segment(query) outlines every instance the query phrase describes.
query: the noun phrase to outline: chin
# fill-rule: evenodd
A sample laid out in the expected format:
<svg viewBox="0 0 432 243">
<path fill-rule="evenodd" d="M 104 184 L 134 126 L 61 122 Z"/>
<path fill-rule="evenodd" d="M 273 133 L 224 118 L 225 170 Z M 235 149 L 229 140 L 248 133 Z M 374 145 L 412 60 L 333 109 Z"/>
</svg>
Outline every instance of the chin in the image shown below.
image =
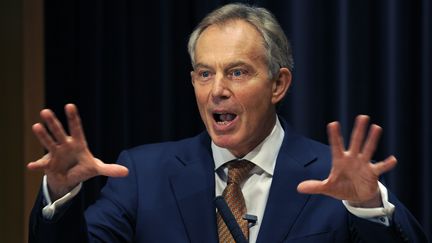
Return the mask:
<svg viewBox="0 0 432 243">
<path fill-rule="evenodd" d="M 234 139 L 229 135 L 217 135 L 213 133 L 211 136 L 213 142 L 220 147 L 226 148 L 230 147 L 234 144 Z"/>
<path fill-rule="evenodd" d="M 231 151 L 236 151 L 239 146 L 240 142 L 240 140 L 230 135 L 214 135 L 213 133 L 212 140 L 217 146 L 227 149 Z"/>
</svg>

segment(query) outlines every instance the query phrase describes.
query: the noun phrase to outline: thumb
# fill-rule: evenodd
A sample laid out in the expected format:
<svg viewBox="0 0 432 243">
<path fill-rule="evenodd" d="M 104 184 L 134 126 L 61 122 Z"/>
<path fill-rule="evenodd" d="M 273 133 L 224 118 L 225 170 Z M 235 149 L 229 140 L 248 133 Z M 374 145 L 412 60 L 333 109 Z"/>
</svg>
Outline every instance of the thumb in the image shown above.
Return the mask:
<svg viewBox="0 0 432 243">
<path fill-rule="evenodd" d="M 102 175 L 110 177 L 123 177 L 127 176 L 129 172 L 127 168 L 124 166 L 116 164 L 103 164 L 105 163 L 101 164 L 98 170 L 99 170 L 99 174 Z"/>
<path fill-rule="evenodd" d="M 395 167 L 397 163 L 397 159 L 393 156 L 390 156 L 383 161 L 373 164 L 373 166 L 375 169 L 377 175 L 380 175 L 386 172 L 387 172 Z"/>
<path fill-rule="evenodd" d="M 299 193 L 310 194 L 321 194 L 324 190 L 325 181 L 315 180 L 307 180 L 302 182 L 297 186 L 297 190 Z"/>
</svg>

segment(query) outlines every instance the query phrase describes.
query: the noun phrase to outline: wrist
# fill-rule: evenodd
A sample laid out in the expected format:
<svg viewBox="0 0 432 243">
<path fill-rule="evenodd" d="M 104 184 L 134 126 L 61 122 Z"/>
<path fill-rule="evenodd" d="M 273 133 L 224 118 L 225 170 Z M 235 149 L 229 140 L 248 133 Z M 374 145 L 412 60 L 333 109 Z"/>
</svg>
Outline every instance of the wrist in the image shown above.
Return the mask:
<svg viewBox="0 0 432 243">
<path fill-rule="evenodd" d="M 383 207 L 383 205 L 381 195 L 379 188 L 378 187 L 377 192 L 374 197 L 368 200 L 364 201 L 348 201 L 349 205 L 353 207 L 362 208 L 376 208 Z"/>
<path fill-rule="evenodd" d="M 46 178 L 47 180 L 47 186 L 48 192 L 50 197 L 53 202 L 62 197 L 74 189 L 79 183 L 73 184 L 74 185 L 69 185 L 65 183 L 62 183 L 62 180 L 59 180 L 53 179 L 53 176 L 48 176 L 48 174 Z"/>
</svg>

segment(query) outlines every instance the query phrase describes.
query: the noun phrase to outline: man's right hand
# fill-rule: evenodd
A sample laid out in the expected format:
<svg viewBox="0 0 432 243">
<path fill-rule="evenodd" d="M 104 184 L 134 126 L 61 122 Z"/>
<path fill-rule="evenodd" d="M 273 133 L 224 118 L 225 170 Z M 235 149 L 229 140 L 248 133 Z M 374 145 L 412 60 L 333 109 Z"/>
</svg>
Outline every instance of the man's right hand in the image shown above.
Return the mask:
<svg viewBox="0 0 432 243">
<path fill-rule="evenodd" d="M 70 191 L 81 182 L 96 176 L 101 175 L 113 177 L 120 177 L 127 176 L 128 172 L 127 168 L 123 166 L 115 164 L 106 164 L 100 160 L 94 157 L 88 148 L 78 112 L 76 106 L 68 103 L 65 107 L 65 112 L 67 117 L 70 135 L 66 133 L 62 125 L 51 110 L 45 109 L 40 112 L 40 115 L 49 132 L 47 130 L 43 124 L 39 123 L 34 124 L 32 128 L 34 133 L 44 148 L 48 150 L 48 153 L 38 160 L 28 164 L 27 168 L 31 170 L 44 170 L 47 177 L 47 181 L 51 199 L 54 201 L 60 198 Z"/>
</svg>

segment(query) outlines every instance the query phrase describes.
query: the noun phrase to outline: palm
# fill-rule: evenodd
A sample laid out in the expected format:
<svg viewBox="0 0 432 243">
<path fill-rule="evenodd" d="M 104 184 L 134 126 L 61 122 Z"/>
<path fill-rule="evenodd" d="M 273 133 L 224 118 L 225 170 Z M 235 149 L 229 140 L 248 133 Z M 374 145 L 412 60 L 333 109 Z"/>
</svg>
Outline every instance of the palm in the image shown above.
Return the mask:
<svg viewBox="0 0 432 243">
<path fill-rule="evenodd" d="M 93 156 L 86 146 L 80 141 L 75 141 L 72 137 L 65 143 L 57 146 L 53 149 L 44 157 L 46 165 L 44 171 L 47 175 L 49 179 L 54 178 L 60 181 L 69 181 L 69 184 L 73 185 L 97 175 L 97 171 L 92 168 L 96 167 L 98 159 L 94 158 Z"/>
<path fill-rule="evenodd" d="M 381 162 L 374 164 L 370 162 L 377 145 L 381 131 L 380 127 L 376 125 L 371 126 L 367 139 L 365 141 L 365 134 L 369 118 L 366 116 L 358 116 L 352 134 L 349 148 L 345 151 L 343 140 L 340 131 L 339 124 L 336 122 L 328 124 L 328 132 L 332 155 L 332 168 L 328 178 L 322 181 L 311 180 L 300 183 L 298 189 L 301 193 L 322 194 L 327 195 L 338 199 L 347 200 L 355 204 L 367 202 L 377 197 L 378 193 L 378 177 L 383 173 L 393 168 L 396 163 L 396 159 L 392 156 Z"/>
<path fill-rule="evenodd" d="M 86 142 L 77 110 L 74 105 L 67 105 L 65 108 L 68 120 L 70 135 L 66 134 L 61 124 L 55 116 L 50 110 L 42 110 L 41 116 L 51 133 L 50 135 L 43 125 L 38 123 L 33 126 L 33 131 L 41 143 L 49 152 L 39 160 L 28 164 L 28 169 L 39 169 L 43 170 L 47 176 L 48 185 L 55 197 L 59 197 L 69 191 L 79 183 L 93 177 L 98 175 L 115 176 L 125 176 L 128 172 L 126 168 L 122 166 L 105 164 L 101 161 L 93 156 L 89 150 Z"/>
</svg>

